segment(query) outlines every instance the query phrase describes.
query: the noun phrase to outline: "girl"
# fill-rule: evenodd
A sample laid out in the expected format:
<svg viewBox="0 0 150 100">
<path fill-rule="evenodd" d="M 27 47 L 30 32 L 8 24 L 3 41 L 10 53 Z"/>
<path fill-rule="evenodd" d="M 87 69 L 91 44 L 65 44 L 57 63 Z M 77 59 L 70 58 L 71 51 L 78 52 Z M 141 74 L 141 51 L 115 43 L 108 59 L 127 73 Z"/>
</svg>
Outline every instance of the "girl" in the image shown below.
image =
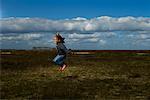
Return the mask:
<svg viewBox="0 0 150 100">
<path fill-rule="evenodd" d="M 66 54 L 72 51 L 70 49 L 68 50 L 64 44 L 65 43 L 64 40 L 66 38 L 62 38 L 62 36 L 61 35 L 57 33 L 54 37 L 54 41 L 56 44 L 57 51 L 57 55 L 53 60 L 55 63 L 56 64 L 60 66 L 60 71 L 63 71 L 67 66 L 65 62 L 64 64 L 64 62 L 66 58 Z"/>
</svg>

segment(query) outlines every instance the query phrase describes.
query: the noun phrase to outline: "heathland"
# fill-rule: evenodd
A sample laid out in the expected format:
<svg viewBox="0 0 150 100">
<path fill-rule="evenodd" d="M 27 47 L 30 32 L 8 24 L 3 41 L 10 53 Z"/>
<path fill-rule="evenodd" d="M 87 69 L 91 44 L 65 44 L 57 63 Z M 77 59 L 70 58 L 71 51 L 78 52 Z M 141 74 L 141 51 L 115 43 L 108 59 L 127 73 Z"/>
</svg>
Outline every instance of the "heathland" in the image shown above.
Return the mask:
<svg viewBox="0 0 150 100">
<path fill-rule="evenodd" d="M 1 62 L 0 85 L 0 98 L 3 99 L 63 99 L 67 100 L 74 99 L 85 99 L 83 100 L 90 99 L 90 100 L 97 99 L 95 100 L 108 99 L 150 99 L 150 51 L 107 51 L 88 51 L 80 53 L 69 54 L 66 60 L 68 66 L 64 72 L 60 72 L 58 66 L 53 63 L 52 60 L 55 57 L 56 53 L 55 51 L 46 51 L 20 50 L 1 50 L 1 57 L 0 64 Z M 82 52 L 80 51 L 73 51 L 76 52 Z"/>
</svg>

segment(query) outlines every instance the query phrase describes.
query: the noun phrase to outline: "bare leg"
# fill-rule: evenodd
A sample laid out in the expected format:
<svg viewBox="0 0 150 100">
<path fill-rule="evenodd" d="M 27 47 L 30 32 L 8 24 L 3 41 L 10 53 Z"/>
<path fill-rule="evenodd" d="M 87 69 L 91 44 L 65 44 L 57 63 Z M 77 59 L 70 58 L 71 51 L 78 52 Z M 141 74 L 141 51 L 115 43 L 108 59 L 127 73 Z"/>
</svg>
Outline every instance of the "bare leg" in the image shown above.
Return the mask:
<svg viewBox="0 0 150 100">
<path fill-rule="evenodd" d="M 68 66 L 65 64 L 64 63 L 61 69 L 61 71 L 65 71 L 63 70 Z"/>
</svg>

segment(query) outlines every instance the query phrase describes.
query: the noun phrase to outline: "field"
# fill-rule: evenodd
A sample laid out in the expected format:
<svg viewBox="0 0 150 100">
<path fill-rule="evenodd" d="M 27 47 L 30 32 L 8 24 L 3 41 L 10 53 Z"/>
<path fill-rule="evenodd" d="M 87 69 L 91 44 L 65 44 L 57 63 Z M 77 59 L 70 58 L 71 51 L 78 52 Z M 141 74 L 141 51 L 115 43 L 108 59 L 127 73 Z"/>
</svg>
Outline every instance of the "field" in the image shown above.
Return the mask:
<svg viewBox="0 0 150 100">
<path fill-rule="evenodd" d="M 54 99 L 63 99 L 67 100 L 74 99 L 88 100 L 118 99 L 124 100 L 129 99 L 133 100 L 137 99 L 141 99 L 146 100 L 150 99 L 150 51 L 138 52 L 115 52 L 113 51 L 109 52 L 103 51 L 92 54 L 81 55 L 69 54 L 67 60 L 68 66 L 65 71 L 62 72 L 58 71 L 58 66 L 53 63 L 52 60 L 55 56 L 55 51 L 34 51 L 30 50 L 26 51 L 21 50 L 15 51 L 17 50 L 12 50 L 8 51 L 1 51 L 1 69 L 0 80 L 1 78 L 0 87 L 0 93 L 1 99 Z"/>
</svg>

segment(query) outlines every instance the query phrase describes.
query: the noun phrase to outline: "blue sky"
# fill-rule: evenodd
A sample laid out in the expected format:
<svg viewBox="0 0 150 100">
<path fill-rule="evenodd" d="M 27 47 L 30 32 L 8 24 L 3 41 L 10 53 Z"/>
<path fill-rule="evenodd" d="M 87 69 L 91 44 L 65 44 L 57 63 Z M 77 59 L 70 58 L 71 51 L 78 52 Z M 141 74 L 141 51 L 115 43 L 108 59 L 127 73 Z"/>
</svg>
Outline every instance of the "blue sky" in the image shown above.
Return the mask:
<svg viewBox="0 0 150 100">
<path fill-rule="evenodd" d="M 62 35 L 66 38 L 66 43 L 67 47 L 75 49 L 146 49 L 150 49 L 149 42 L 150 44 L 150 0 L 1 0 L 1 6 L 0 10 L 1 16 L 0 22 L 3 24 L 0 27 L 1 32 L 0 33 L 1 38 L 0 39 L 1 44 L 1 48 L 30 49 L 35 46 L 42 46 L 55 47 L 52 41 L 52 36 L 53 38 L 55 32 L 60 31 Z"/>
<path fill-rule="evenodd" d="M 150 0 L 1 0 L 2 4 L 2 8 L 1 6 L 2 12 L 2 17 L 36 17 L 47 18 L 56 19 L 69 18 L 81 16 L 82 17 L 91 18 L 99 16 L 110 16 L 114 17 L 127 16 L 144 16 L 149 17 L 150 15 Z"/>
</svg>

